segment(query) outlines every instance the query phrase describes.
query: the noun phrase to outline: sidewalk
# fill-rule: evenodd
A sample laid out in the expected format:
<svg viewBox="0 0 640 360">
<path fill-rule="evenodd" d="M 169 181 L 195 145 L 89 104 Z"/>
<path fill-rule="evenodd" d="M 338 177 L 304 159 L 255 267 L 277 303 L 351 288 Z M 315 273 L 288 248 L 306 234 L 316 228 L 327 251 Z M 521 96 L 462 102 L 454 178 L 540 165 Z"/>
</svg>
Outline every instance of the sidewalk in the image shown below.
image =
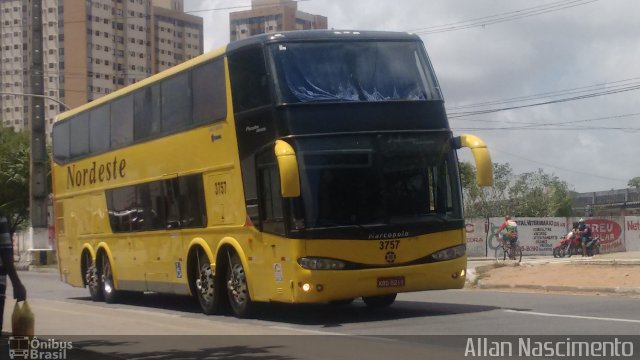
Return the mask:
<svg viewBox="0 0 640 360">
<path fill-rule="evenodd" d="M 586 258 L 580 256 L 568 258 L 555 258 L 548 256 L 525 257 L 520 264 L 510 261 L 497 261 L 486 258 L 469 258 L 467 281 L 467 288 L 510 290 L 517 291 L 533 291 L 575 293 L 585 293 L 603 295 L 623 295 L 640 296 L 640 251 L 603 254 Z"/>
</svg>

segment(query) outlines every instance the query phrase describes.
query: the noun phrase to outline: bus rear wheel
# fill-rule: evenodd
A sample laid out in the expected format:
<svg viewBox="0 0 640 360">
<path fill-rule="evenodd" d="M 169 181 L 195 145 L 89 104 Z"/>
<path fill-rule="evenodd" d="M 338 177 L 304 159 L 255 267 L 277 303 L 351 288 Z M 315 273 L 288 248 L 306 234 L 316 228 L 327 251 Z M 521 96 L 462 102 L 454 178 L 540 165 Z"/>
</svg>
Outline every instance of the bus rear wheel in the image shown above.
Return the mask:
<svg viewBox="0 0 640 360">
<path fill-rule="evenodd" d="M 387 307 L 392 305 L 396 298 L 397 294 L 393 293 L 395 294 L 390 294 L 377 296 L 365 297 L 362 298 L 366 305 L 373 308 L 378 308 Z"/>
<path fill-rule="evenodd" d="M 106 303 L 113 303 L 117 302 L 119 293 L 115 288 L 114 284 L 112 267 L 108 258 L 105 253 L 102 257 L 102 266 L 101 273 L 102 271 L 101 280 L 101 289 L 104 295 L 104 299 Z"/>
<path fill-rule="evenodd" d="M 209 259 L 203 250 L 197 250 L 196 254 L 197 274 L 195 280 L 195 290 L 198 301 L 204 314 L 211 315 L 216 314 L 218 302 L 216 300 L 217 295 L 215 289 L 215 280 Z"/>
<path fill-rule="evenodd" d="M 250 297 L 245 270 L 239 257 L 236 253 L 229 253 L 229 270 L 227 273 L 227 291 L 230 304 L 235 315 L 240 318 L 246 318 L 251 316 L 253 308 L 253 303 Z"/>
</svg>

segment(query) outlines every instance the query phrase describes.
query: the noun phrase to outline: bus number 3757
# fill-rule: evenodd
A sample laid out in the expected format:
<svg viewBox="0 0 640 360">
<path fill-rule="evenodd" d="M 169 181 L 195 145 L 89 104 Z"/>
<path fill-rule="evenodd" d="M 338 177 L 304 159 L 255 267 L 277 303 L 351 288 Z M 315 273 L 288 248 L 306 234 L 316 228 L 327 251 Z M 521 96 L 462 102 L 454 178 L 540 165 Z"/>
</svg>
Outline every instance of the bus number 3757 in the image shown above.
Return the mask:
<svg viewBox="0 0 640 360">
<path fill-rule="evenodd" d="M 379 242 L 379 249 L 382 250 L 396 250 L 399 248 L 400 240 L 384 240 Z"/>
</svg>

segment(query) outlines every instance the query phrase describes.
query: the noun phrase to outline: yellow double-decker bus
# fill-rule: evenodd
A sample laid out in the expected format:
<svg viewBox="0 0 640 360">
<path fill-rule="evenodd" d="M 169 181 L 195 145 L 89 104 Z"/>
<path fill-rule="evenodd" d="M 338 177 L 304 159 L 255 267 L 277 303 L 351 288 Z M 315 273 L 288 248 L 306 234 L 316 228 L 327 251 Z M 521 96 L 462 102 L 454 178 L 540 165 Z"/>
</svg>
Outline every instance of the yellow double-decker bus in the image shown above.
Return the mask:
<svg viewBox="0 0 640 360">
<path fill-rule="evenodd" d="M 361 297 L 368 306 L 389 306 L 400 292 L 461 288 L 465 280 L 466 259 L 462 199 L 456 148 L 470 147 L 475 157 L 480 185 L 492 183 L 492 166 L 485 144 L 473 135 L 453 136 L 445 112 L 443 99 L 423 44 L 417 36 L 404 33 L 372 32 L 304 31 L 264 35 L 237 41 L 58 116 L 53 131 L 54 216 L 61 279 L 74 286 L 89 288 L 92 299 L 113 302 L 125 291 L 194 295 L 207 315 L 229 307 L 239 317 L 249 316 L 256 302 L 307 303 L 331 302 L 344 303 Z"/>
</svg>

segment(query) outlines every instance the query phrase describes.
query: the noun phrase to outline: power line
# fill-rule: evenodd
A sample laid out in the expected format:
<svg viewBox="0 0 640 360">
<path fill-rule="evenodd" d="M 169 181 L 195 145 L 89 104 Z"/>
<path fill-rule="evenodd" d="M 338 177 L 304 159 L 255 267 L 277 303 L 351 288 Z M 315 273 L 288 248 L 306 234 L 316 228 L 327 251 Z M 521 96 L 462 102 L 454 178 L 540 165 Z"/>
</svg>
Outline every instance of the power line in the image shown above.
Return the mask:
<svg viewBox="0 0 640 360">
<path fill-rule="evenodd" d="M 186 11 L 182 12 L 186 14 L 213 11 L 230 10 L 250 7 L 255 8 L 267 7 L 289 3 L 295 3 L 311 1 L 313 0 L 289 0 L 282 2 L 277 2 L 254 5 L 251 4 L 245 5 L 214 8 L 194 10 Z M 136 15 L 132 16 L 118 16 L 112 13 L 111 21 L 125 20 L 130 19 L 143 19 L 147 20 L 151 18 L 151 15 L 147 15 L 139 16 Z M 82 23 L 91 23 L 91 20 L 82 19 L 84 20 L 55 21 L 51 21 L 57 23 L 69 24 Z M 12 25 L 6 25 L 0 26 L 0 29 L 15 28 L 27 28 L 31 25 L 27 24 L 16 24 Z M 44 20 L 43 21 L 43 25 L 45 25 Z"/>
<path fill-rule="evenodd" d="M 634 127 L 581 127 L 577 128 L 557 127 L 550 127 L 553 126 L 564 126 L 574 124 L 597 121 L 606 120 L 619 119 L 631 117 L 640 116 L 640 112 L 632 113 L 602 117 L 586 119 L 558 122 L 536 123 L 526 122 L 528 123 L 518 123 L 520 126 L 490 127 L 483 127 L 456 128 L 454 129 L 459 131 L 463 130 L 466 131 L 476 130 L 480 131 L 499 130 L 626 130 L 635 131 L 640 130 L 640 128 Z M 474 121 L 471 119 L 460 119 L 463 121 Z"/>
<path fill-rule="evenodd" d="M 565 0 L 523 9 L 503 13 L 451 23 L 413 30 L 412 32 L 417 34 L 426 35 L 459 30 L 477 27 L 482 27 L 499 23 L 516 20 L 575 7 L 595 2 L 600 0 Z"/>
<path fill-rule="evenodd" d="M 561 0 L 554 3 L 543 4 L 528 8 L 511 11 L 497 14 L 464 20 L 462 20 L 450 23 L 415 29 L 407 30 L 409 32 L 413 32 L 433 30 L 463 24 L 469 22 L 473 22 L 483 20 L 488 20 L 497 17 L 508 15 L 518 14 L 522 12 L 541 8 L 545 8 L 551 5 L 562 3 L 577 1 L 575 0 Z M 584 1 L 582 0 L 576 0 L 579 1 Z"/>
<path fill-rule="evenodd" d="M 640 80 L 640 77 L 635 77 L 614 81 L 587 85 L 579 87 L 560 90 L 551 91 L 529 95 L 514 97 L 510 98 L 493 100 L 456 106 L 447 107 L 448 110 L 454 110 L 470 108 L 474 108 L 492 105 L 498 105 L 516 102 L 521 102 L 546 98 L 551 98 L 563 95 L 574 94 L 581 93 L 605 87 L 608 89 L 612 89 L 624 86 L 634 85 L 637 83 L 625 84 L 619 84 L 639 80 Z"/>
<path fill-rule="evenodd" d="M 580 100 L 590 98 L 636 90 L 640 89 L 640 83 L 613 90 L 607 90 L 584 95 L 577 96 L 541 102 L 523 105 L 514 106 L 492 109 L 474 111 L 464 112 L 455 112 L 449 113 L 449 118 L 457 118 L 475 115 L 492 113 L 510 110 L 532 107 Z"/>
<path fill-rule="evenodd" d="M 272 3 L 258 4 L 254 5 L 252 4 L 240 6 L 236 6 L 224 7 L 209 9 L 204 9 L 188 11 L 183 11 L 186 13 L 193 13 L 204 12 L 224 10 L 230 10 L 234 9 L 250 7 L 252 8 L 267 7 L 289 3 L 295 3 L 311 1 L 312 0 L 289 0 L 291 1 L 276 2 Z"/>
</svg>

